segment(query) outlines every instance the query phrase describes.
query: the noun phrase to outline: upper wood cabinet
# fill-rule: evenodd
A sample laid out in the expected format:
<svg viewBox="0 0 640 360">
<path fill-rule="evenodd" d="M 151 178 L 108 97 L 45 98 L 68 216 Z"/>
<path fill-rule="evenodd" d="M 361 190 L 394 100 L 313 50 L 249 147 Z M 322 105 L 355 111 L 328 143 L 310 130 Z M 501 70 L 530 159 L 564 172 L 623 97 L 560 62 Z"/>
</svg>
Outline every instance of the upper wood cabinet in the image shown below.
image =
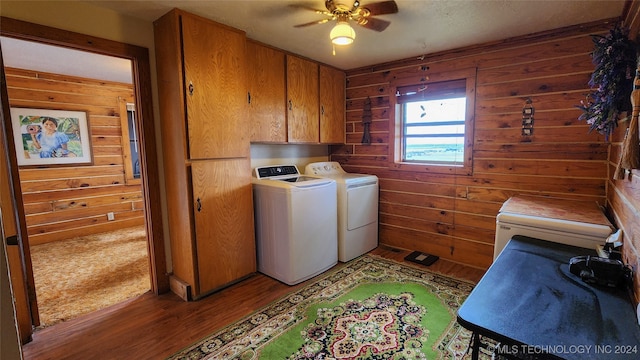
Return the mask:
<svg viewBox="0 0 640 360">
<path fill-rule="evenodd" d="M 249 104 L 248 115 L 251 122 L 251 142 L 266 142 L 285 143 L 287 139 L 286 114 L 285 107 L 286 97 L 285 74 L 285 55 L 282 51 L 248 40 L 247 45 L 247 66 L 248 88 L 247 100 Z"/>
<path fill-rule="evenodd" d="M 319 130 L 318 65 L 317 63 L 291 55 L 286 56 L 287 64 L 286 76 L 287 82 L 287 114 L 288 142 L 297 143 L 319 143 Z"/>
<path fill-rule="evenodd" d="M 267 46 L 251 40 L 247 40 L 247 71 L 248 87 L 247 102 L 249 103 L 248 116 L 251 122 L 251 142 L 284 143 L 340 144 L 345 142 L 345 114 L 346 82 L 344 72 Z"/>
<path fill-rule="evenodd" d="M 346 124 L 345 120 L 346 84 L 346 78 L 345 73 L 339 70 L 322 65 L 320 65 L 319 72 L 319 86 L 320 116 L 320 143 L 345 143 L 345 128 Z"/>
<path fill-rule="evenodd" d="M 187 107 L 189 158 L 194 159 L 239 157 L 249 155 L 249 150 L 244 140 L 248 140 L 246 113 L 246 72 L 245 33 L 214 23 L 209 20 L 185 14 L 182 18 L 182 45 L 184 61 L 184 85 L 186 89 L 186 103 Z"/>
<path fill-rule="evenodd" d="M 249 126 L 247 115 L 247 99 L 245 37 L 243 32 L 179 10 L 175 9 L 154 22 L 154 29 L 162 137 L 168 224 L 170 237 L 173 272 L 171 279 L 171 289 L 185 299 L 196 299 L 253 273 L 256 269 L 251 176 Z"/>
</svg>

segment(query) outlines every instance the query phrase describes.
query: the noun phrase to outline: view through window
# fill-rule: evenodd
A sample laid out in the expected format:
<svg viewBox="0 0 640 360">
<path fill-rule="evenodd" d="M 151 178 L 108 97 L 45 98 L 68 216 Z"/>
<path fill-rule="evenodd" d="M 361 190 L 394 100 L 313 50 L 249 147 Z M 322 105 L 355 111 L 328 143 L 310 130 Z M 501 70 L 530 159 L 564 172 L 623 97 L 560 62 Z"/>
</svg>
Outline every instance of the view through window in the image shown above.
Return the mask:
<svg viewBox="0 0 640 360">
<path fill-rule="evenodd" d="M 453 98 L 440 98 L 407 102 L 403 104 L 402 112 L 403 116 L 403 153 L 402 160 L 406 162 L 426 162 L 436 164 L 464 164 L 464 150 L 466 97 L 455 97 Z"/>
</svg>

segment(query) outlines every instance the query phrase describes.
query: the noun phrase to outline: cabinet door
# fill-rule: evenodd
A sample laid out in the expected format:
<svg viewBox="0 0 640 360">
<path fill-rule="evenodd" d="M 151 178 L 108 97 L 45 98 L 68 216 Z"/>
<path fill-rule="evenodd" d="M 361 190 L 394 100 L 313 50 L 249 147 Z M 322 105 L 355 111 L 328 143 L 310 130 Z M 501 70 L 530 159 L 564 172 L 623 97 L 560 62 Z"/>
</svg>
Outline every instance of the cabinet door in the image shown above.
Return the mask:
<svg viewBox="0 0 640 360">
<path fill-rule="evenodd" d="M 283 143 L 287 140 L 286 117 L 285 105 L 286 101 L 285 72 L 285 53 L 252 41 L 247 41 L 247 60 L 249 116 L 251 127 L 251 142 L 274 142 Z"/>
<path fill-rule="evenodd" d="M 199 294 L 204 294 L 243 277 L 256 271 L 256 264 L 250 160 L 246 158 L 230 159 L 199 161 L 192 163 L 192 174 L 196 237 L 197 265 L 199 277 Z"/>
<path fill-rule="evenodd" d="M 317 63 L 294 56 L 287 56 L 287 111 L 288 141 L 296 143 L 319 143 L 319 112 L 318 89 L 318 67 Z"/>
<path fill-rule="evenodd" d="M 344 143 L 345 139 L 345 100 L 346 84 L 345 75 L 342 71 L 321 65 L 319 71 L 320 93 L 319 97 L 320 105 L 320 143 Z"/>
<path fill-rule="evenodd" d="M 245 36 L 244 33 L 221 25 L 215 24 L 202 18 L 185 14 L 182 19 L 184 75 L 187 110 L 187 126 L 189 153 L 191 159 L 240 157 L 249 156 L 249 148 L 246 112 Z"/>
</svg>

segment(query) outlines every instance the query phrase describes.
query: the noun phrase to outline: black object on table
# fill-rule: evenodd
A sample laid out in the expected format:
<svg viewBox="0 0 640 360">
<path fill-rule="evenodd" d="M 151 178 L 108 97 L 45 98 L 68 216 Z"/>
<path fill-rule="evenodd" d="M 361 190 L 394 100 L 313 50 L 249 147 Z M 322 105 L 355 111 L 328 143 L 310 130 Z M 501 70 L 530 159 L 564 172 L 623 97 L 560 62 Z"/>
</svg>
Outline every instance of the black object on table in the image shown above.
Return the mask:
<svg viewBox="0 0 640 360">
<path fill-rule="evenodd" d="M 457 319 L 462 326 L 473 332 L 472 340 L 473 360 L 478 358 L 482 337 L 493 339 L 497 344 L 495 353 L 510 358 L 539 359 L 640 359 L 640 333 L 635 310 L 626 289 L 590 286 L 568 270 L 571 257 L 582 255 L 596 255 L 594 250 L 586 249 L 517 235 L 513 237 L 459 309 Z"/>
</svg>

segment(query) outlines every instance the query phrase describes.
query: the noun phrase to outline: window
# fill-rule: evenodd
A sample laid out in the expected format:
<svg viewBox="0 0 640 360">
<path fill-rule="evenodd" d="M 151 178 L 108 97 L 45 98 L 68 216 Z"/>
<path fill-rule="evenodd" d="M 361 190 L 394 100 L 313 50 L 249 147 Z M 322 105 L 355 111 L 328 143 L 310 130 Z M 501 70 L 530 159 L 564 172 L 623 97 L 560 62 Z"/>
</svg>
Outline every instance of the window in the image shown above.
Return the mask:
<svg viewBox="0 0 640 360">
<path fill-rule="evenodd" d="M 140 176 L 139 141 L 137 133 L 136 120 L 136 111 L 135 104 L 128 103 L 121 98 L 121 119 L 122 141 L 122 150 L 124 163 L 125 177 L 126 184 L 140 184 Z"/>
<path fill-rule="evenodd" d="M 130 165 L 132 168 L 132 175 L 134 179 L 140 179 L 140 167 L 138 147 L 138 141 L 136 129 L 136 122 L 135 105 L 131 103 L 127 103 L 127 120 L 129 139 Z"/>
<path fill-rule="evenodd" d="M 467 78 L 450 79 L 437 79 L 444 81 L 426 82 L 416 85 L 396 86 L 396 152 L 394 157 L 397 168 L 404 168 L 419 165 L 429 171 L 442 172 L 460 172 L 456 169 L 461 168 L 471 173 L 471 156 L 473 140 L 473 128 L 472 124 L 475 80 L 473 75 L 471 81 Z"/>
</svg>

